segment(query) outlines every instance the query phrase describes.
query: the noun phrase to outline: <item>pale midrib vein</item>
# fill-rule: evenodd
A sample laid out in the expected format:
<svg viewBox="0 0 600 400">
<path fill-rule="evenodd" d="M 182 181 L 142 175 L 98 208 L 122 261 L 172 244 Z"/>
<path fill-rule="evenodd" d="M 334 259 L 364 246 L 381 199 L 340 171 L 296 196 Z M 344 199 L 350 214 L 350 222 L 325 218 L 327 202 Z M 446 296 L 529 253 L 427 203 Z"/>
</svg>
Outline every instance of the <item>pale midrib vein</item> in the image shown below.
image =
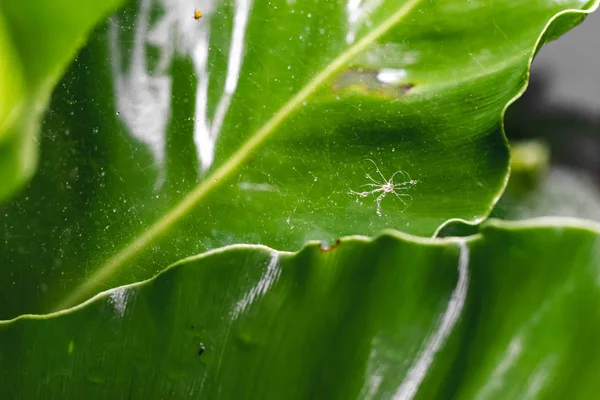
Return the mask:
<svg viewBox="0 0 600 400">
<path fill-rule="evenodd" d="M 294 96 L 234 154 L 184 198 L 170 211 L 162 217 L 142 234 L 105 263 L 93 275 L 88 278 L 58 305 L 57 311 L 74 305 L 78 302 L 93 294 L 94 289 L 128 261 L 137 255 L 147 246 L 191 211 L 199 201 L 231 175 L 241 163 L 273 133 L 282 122 L 307 100 L 312 93 L 351 60 L 402 20 L 422 0 L 409 0 L 399 9 L 380 25 L 340 55 L 314 78 L 300 91 Z"/>
</svg>

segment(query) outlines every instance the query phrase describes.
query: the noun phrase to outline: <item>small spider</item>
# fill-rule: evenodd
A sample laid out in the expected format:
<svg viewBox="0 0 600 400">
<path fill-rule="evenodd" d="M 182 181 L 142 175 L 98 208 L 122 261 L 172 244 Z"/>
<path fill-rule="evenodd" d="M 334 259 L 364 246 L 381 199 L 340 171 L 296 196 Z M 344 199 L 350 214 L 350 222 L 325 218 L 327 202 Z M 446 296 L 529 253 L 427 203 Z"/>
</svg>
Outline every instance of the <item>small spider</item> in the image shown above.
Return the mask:
<svg viewBox="0 0 600 400">
<path fill-rule="evenodd" d="M 202 16 L 202 12 L 199 10 L 195 10 L 194 14 L 194 18 L 195 20 L 199 20 Z"/>
<path fill-rule="evenodd" d="M 368 187 L 373 189 L 368 191 L 358 192 L 351 190 L 350 194 L 356 195 L 362 198 L 364 198 L 372 194 L 380 193 L 378 197 L 375 200 L 377 204 L 377 208 L 376 212 L 378 216 L 382 216 L 381 209 L 381 203 L 388 193 L 393 193 L 404 205 L 404 211 L 408 208 L 412 202 L 412 196 L 405 193 L 398 193 L 397 191 L 402 192 L 417 184 L 418 180 L 413 180 L 406 171 L 399 170 L 394 173 L 389 180 L 384 177 L 377 165 L 372 159 L 367 159 L 364 161 L 370 161 L 374 165 L 377 172 L 381 177 L 383 181 L 379 182 L 366 173 L 366 178 L 372 182 L 359 187 Z M 394 177 L 399 174 L 403 176 L 404 181 L 399 183 L 394 183 Z"/>
</svg>

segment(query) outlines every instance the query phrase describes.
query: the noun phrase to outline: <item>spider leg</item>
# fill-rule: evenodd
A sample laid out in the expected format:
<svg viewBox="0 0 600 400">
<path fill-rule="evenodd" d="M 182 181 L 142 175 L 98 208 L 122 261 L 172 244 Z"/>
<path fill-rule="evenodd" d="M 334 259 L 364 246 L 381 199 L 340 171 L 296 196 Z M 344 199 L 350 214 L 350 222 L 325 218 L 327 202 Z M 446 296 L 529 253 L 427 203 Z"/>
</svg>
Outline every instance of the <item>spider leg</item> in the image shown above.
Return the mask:
<svg viewBox="0 0 600 400">
<path fill-rule="evenodd" d="M 412 182 L 411 181 L 411 178 L 409 174 L 405 171 L 403 170 L 399 170 L 395 172 L 390 179 L 390 182 L 393 183 L 394 181 L 394 177 L 399 173 L 404 177 L 405 181 L 399 184 L 408 183 Z"/>
<path fill-rule="evenodd" d="M 369 183 L 362 185 L 357 188 L 367 187 L 365 186 L 372 187 L 380 187 L 383 185 L 372 183 Z"/>
<path fill-rule="evenodd" d="M 397 190 L 405 190 L 409 189 L 411 185 L 410 182 L 403 182 L 401 183 L 393 184 L 394 189 Z"/>
<path fill-rule="evenodd" d="M 365 159 L 365 161 L 370 161 L 374 165 L 377 172 L 381 177 L 384 180 L 382 181 L 387 183 L 388 181 L 383 175 L 382 173 L 375 162 L 371 159 Z"/>
<path fill-rule="evenodd" d="M 378 192 L 383 191 L 383 189 L 382 188 L 378 188 L 370 191 L 357 192 L 352 190 L 350 190 L 349 194 L 357 195 L 361 197 L 366 197 L 370 195 Z"/>
<path fill-rule="evenodd" d="M 382 186 L 383 184 L 378 182 L 375 180 L 365 171 L 365 177 L 370 180 L 374 184 L 378 186 Z"/>
<path fill-rule="evenodd" d="M 377 207 L 377 211 L 376 212 L 378 216 L 382 216 L 381 209 L 381 202 L 385 197 L 387 193 L 384 191 L 383 193 L 376 198 Z"/>
<path fill-rule="evenodd" d="M 373 183 L 379 185 L 383 185 L 383 183 L 378 182 L 372 178 L 370 174 L 366 171 L 364 167 L 361 166 L 362 169 L 365 174 L 365 177 L 371 181 Z M 374 162 L 371 160 L 370 160 L 370 161 Z"/>
<path fill-rule="evenodd" d="M 412 204 L 413 200 L 412 196 L 408 194 L 403 194 L 405 193 L 400 194 L 395 192 L 391 192 L 404 204 L 404 210 L 406 210 Z M 403 198 L 404 197 L 409 199 L 406 202 Z"/>
</svg>

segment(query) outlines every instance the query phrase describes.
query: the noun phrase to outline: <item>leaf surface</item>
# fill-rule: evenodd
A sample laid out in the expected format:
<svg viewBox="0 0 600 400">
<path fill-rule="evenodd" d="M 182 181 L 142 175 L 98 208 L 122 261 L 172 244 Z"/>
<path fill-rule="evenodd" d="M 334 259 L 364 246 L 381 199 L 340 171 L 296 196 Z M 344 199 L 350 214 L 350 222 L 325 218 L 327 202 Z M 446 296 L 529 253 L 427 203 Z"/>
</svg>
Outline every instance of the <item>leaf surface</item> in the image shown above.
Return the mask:
<svg viewBox="0 0 600 400">
<path fill-rule="evenodd" d="M 41 173 L 21 196 L 0 210 L 5 249 L 0 256 L 7 279 L 3 286 L 1 316 L 8 318 L 26 312 L 40 312 L 68 307 L 108 287 L 148 278 L 177 259 L 233 243 L 259 243 L 285 250 L 298 250 L 307 239 L 334 242 L 337 237 L 358 233 L 370 236 L 388 227 L 428 237 L 450 217 L 481 222 L 502 192 L 507 176 L 508 152 L 501 125 L 504 107 L 524 89 L 533 52 L 542 41 L 559 35 L 582 19 L 596 4 L 577 0 L 493 1 L 424 0 L 347 2 L 343 1 L 244 1 L 202 2 L 203 18 L 194 20 L 194 6 L 142 0 L 129 5 L 96 31 L 60 84 L 45 122 Z M 539 39 L 549 23 L 560 12 L 545 38 Z"/>
<path fill-rule="evenodd" d="M 599 226 L 566 220 L 551 219 L 516 223 L 488 222 L 479 235 L 465 239 L 425 240 L 389 232 L 372 240 L 350 236 L 328 250 L 313 242 L 298 253 L 277 252 L 262 246 L 239 245 L 183 260 L 152 280 L 111 290 L 76 308 L 47 316 L 26 316 L 0 325 L 0 383 L 5 398 L 70 397 L 84 392 L 92 398 L 122 397 L 126 393 L 132 398 L 195 397 L 217 399 L 259 398 L 272 399 L 436 398 L 453 399 L 596 398 L 597 384 L 594 373 L 599 361 L 593 349 L 600 333 L 598 262 L 600 255 Z"/>
</svg>

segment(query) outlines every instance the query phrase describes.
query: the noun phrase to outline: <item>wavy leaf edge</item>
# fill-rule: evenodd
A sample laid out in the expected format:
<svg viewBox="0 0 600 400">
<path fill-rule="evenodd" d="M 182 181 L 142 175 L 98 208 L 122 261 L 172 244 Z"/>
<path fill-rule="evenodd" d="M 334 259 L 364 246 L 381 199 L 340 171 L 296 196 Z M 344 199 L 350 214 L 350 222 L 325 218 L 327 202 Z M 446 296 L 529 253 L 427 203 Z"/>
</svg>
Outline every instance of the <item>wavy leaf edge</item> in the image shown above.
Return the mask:
<svg viewBox="0 0 600 400">
<path fill-rule="evenodd" d="M 594 0 L 588 4 L 588 8 L 563 10 L 552 17 L 545 26 L 537 39 L 532 52 L 528 60 L 528 64 L 525 83 L 512 99 L 507 102 L 501 113 L 501 132 L 502 138 L 509 152 L 509 156 L 512 157 L 511 151 L 505 131 L 505 117 L 507 109 L 520 98 L 523 96 L 529 85 L 532 64 L 536 54 L 544 44 L 543 40 L 556 21 L 563 16 L 571 14 L 579 14 L 585 16 L 594 12 L 600 7 L 600 0 Z M 477 219 L 467 220 L 460 218 L 453 218 L 449 219 L 440 225 L 433 234 L 431 238 L 436 238 L 444 228 L 454 223 L 462 223 L 474 227 L 485 221 L 491 213 L 505 191 L 510 177 L 511 167 L 509 162 L 503 184 L 496 196 L 489 205 L 489 207 L 485 215 Z"/>
<path fill-rule="evenodd" d="M 8 320 L 0 320 L 0 327 L 7 327 L 21 320 L 43 320 L 55 318 L 73 313 L 86 308 L 95 302 L 108 298 L 116 292 L 125 289 L 140 288 L 158 279 L 172 269 L 177 268 L 190 262 L 205 259 L 217 254 L 239 249 L 263 251 L 267 253 L 295 257 L 311 249 L 319 249 L 323 252 L 327 252 L 340 245 L 360 242 L 370 244 L 386 238 L 392 238 L 401 242 L 421 245 L 428 247 L 437 247 L 452 244 L 461 245 L 478 242 L 486 237 L 485 229 L 493 229 L 513 232 L 536 229 L 566 229 L 591 233 L 600 236 L 600 223 L 584 219 L 569 217 L 541 217 L 531 219 L 512 221 L 493 219 L 486 220 L 481 226 L 482 232 L 466 237 L 452 237 L 430 238 L 414 235 L 391 229 L 384 230 L 377 235 L 372 237 L 357 235 L 346 236 L 341 238 L 331 247 L 326 247 L 321 241 L 309 241 L 300 250 L 293 252 L 277 250 L 267 246 L 258 244 L 235 244 L 215 249 L 202 253 L 184 258 L 170 265 L 151 278 L 133 283 L 112 288 L 101 292 L 81 303 L 70 308 L 45 314 L 23 314 Z"/>
</svg>

